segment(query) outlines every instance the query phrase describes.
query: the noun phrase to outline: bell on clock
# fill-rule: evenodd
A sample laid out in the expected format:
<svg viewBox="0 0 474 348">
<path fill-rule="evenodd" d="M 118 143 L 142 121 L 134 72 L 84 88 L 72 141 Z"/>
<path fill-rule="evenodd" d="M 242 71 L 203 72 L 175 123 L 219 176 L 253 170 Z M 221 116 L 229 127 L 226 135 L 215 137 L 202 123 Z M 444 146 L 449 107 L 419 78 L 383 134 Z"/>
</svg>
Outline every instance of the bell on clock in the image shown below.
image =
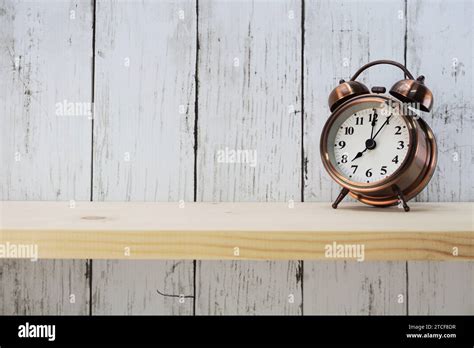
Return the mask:
<svg viewBox="0 0 474 348">
<path fill-rule="evenodd" d="M 405 211 L 409 211 L 408 201 L 420 193 L 430 180 L 436 168 L 437 150 L 435 138 L 431 129 L 419 116 L 420 111 L 430 112 L 433 104 L 432 92 L 424 85 L 424 76 L 416 78 L 401 64 L 390 60 L 378 60 L 367 64 L 360 68 L 349 81 L 342 81 L 329 95 L 329 108 L 332 113 L 325 125 L 322 132 L 320 147 L 322 161 L 329 174 L 343 189 L 332 205 L 335 209 L 347 194 L 366 204 L 380 207 L 401 204 Z M 392 97 L 385 94 L 385 87 L 372 87 L 370 92 L 368 88 L 356 79 L 366 69 L 377 64 L 386 64 L 393 65 L 403 70 L 407 78 L 394 84 L 389 92 Z"/>
</svg>

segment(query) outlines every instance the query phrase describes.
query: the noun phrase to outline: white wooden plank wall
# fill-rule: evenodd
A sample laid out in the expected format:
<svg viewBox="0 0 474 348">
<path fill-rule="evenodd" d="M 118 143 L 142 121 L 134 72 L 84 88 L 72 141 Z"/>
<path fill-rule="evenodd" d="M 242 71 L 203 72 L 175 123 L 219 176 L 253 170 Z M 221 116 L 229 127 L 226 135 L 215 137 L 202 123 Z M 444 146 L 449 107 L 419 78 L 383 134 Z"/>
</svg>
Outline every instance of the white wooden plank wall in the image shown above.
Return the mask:
<svg viewBox="0 0 474 348">
<path fill-rule="evenodd" d="M 440 154 L 438 170 L 430 186 L 417 199 L 421 201 L 472 201 L 472 131 L 473 3 L 468 0 L 447 1 L 409 0 L 304 0 L 196 0 L 37 1 L 0 0 L 0 86 L 1 136 L 0 200 L 61 200 L 73 206 L 73 200 L 174 201 L 185 209 L 188 201 L 287 201 L 290 209 L 292 201 L 329 201 L 339 192 L 324 171 L 319 160 L 319 136 L 328 115 L 327 96 L 340 78 L 348 78 L 357 68 L 372 59 L 389 58 L 405 63 L 414 74 L 425 74 L 427 84 L 435 93 L 435 109 L 426 119 L 437 135 Z M 31 261 L 0 260 L 0 314 L 467 314 L 473 314 L 473 262 L 357 262 L 143 261 Z M 393 67 L 375 67 L 361 77 L 369 86 L 383 85 L 388 88 L 404 75 Z M 74 105 L 73 115 L 57 110 L 64 101 Z M 80 110 L 95 102 L 94 121 Z M 124 247 L 124 252 L 133 253 L 133 245 Z"/>
<path fill-rule="evenodd" d="M 92 31 L 92 8 L 90 2 L 76 1 L 63 1 L 54 3 L 1 0 L 0 5 L 0 95 L 1 133 L 0 200 L 64 200 L 66 205 L 71 200 L 88 200 L 90 191 L 91 135 L 91 120 L 85 115 L 69 115 L 55 105 L 65 101 L 74 105 L 82 105 L 91 101 Z M 89 280 L 86 261 L 31 261 L 0 260 L 0 314 L 88 314 Z"/>
</svg>

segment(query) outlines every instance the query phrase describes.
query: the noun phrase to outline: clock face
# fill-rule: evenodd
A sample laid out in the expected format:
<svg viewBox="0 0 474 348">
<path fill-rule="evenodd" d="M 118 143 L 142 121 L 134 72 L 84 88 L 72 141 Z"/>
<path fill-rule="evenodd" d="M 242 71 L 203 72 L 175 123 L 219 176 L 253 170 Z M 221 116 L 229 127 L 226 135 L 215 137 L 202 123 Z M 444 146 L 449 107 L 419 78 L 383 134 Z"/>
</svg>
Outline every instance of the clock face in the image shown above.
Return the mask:
<svg viewBox="0 0 474 348">
<path fill-rule="evenodd" d="M 330 159 L 334 167 L 343 177 L 350 181 L 363 184 L 373 184 L 388 178 L 402 165 L 409 152 L 410 146 L 409 125 L 403 116 L 401 116 L 397 108 L 378 103 L 361 103 L 356 106 L 348 108 L 338 116 L 329 132 L 327 147 Z"/>
</svg>

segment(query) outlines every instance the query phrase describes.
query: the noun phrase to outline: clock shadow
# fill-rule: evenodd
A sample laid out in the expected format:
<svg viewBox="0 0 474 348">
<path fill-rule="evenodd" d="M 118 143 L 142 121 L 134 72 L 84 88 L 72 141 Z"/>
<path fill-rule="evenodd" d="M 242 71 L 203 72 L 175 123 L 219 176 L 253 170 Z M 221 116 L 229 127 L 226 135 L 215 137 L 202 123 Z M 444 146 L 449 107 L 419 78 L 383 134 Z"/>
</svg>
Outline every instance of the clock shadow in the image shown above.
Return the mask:
<svg viewBox="0 0 474 348">
<path fill-rule="evenodd" d="M 399 213 L 407 213 L 403 209 L 396 206 L 379 207 L 366 205 L 362 204 L 354 205 L 348 205 L 340 204 L 337 208 L 337 210 L 346 210 L 362 212 L 376 212 Z M 413 206 L 409 204 L 411 209 L 407 214 L 417 212 L 433 211 L 429 207 L 419 206 L 420 205 Z"/>
</svg>

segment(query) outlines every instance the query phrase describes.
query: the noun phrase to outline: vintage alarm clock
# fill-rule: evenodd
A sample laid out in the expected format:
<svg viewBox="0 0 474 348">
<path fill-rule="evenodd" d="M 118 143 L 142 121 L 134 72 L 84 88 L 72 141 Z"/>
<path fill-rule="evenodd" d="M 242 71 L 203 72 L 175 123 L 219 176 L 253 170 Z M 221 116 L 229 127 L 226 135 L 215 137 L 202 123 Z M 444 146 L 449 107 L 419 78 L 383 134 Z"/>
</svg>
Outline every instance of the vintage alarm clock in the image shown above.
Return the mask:
<svg viewBox="0 0 474 348">
<path fill-rule="evenodd" d="M 430 180 L 436 167 L 437 155 L 436 140 L 430 127 L 419 117 L 420 111 L 429 112 L 433 104 L 433 95 L 425 85 L 423 75 L 415 79 L 412 75 L 402 64 L 389 60 L 378 60 L 367 64 L 360 68 L 348 82 L 341 80 L 339 85 L 330 93 L 328 101 L 331 115 L 323 128 L 320 145 L 322 161 L 329 175 L 343 188 L 331 207 L 336 208 L 348 193 L 361 202 L 379 207 L 401 204 L 405 211 L 409 211 L 408 201 L 420 193 Z M 404 71 L 406 78 L 394 84 L 389 92 L 392 97 L 385 95 L 385 87 L 372 87 L 371 91 L 363 84 L 355 80 L 365 69 L 378 64 L 394 65 Z"/>
</svg>

